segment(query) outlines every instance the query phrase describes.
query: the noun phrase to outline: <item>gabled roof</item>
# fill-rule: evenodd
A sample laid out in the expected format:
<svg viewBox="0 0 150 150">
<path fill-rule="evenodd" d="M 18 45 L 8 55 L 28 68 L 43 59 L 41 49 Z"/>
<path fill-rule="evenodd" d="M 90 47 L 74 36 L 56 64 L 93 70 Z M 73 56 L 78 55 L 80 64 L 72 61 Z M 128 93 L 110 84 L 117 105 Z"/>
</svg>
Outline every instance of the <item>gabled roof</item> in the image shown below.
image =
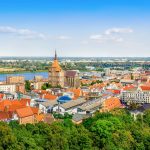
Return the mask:
<svg viewBox="0 0 150 150">
<path fill-rule="evenodd" d="M 5 120 L 10 118 L 9 114 L 6 112 L 0 112 L 0 120 Z"/>
<path fill-rule="evenodd" d="M 31 100 L 29 99 L 22 98 L 20 101 L 21 104 L 25 106 L 30 105 Z"/>
<path fill-rule="evenodd" d="M 142 85 L 144 86 L 140 86 L 141 90 L 146 91 L 150 91 L 150 86 L 146 86 Z"/>
<path fill-rule="evenodd" d="M 65 72 L 65 76 L 68 77 L 75 77 L 77 73 L 77 71 L 73 70 L 68 70 Z"/>
<path fill-rule="evenodd" d="M 38 114 L 39 113 L 39 109 L 35 107 L 30 107 L 33 113 L 34 114 Z"/>
<path fill-rule="evenodd" d="M 114 104 L 112 105 L 121 106 L 121 102 L 120 102 L 119 98 L 115 97 L 111 97 L 107 99 L 104 101 L 104 102 L 106 106 L 109 105 L 107 106 Z"/>
<path fill-rule="evenodd" d="M 82 94 L 82 92 L 80 88 L 77 89 L 73 88 L 72 89 L 68 89 L 67 91 L 75 93 L 74 94 L 74 99 L 73 97 L 74 100 L 81 96 Z"/>
<path fill-rule="evenodd" d="M 136 90 L 137 88 L 133 85 L 128 85 L 126 86 L 125 86 L 121 89 L 124 91 Z"/>
<path fill-rule="evenodd" d="M 23 118 L 24 117 L 33 116 L 35 114 L 31 111 L 33 110 L 29 107 L 24 107 L 26 108 L 21 108 L 16 110 L 16 112 L 18 116 L 18 117 Z"/>
<path fill-rule="evenodd" d="M 57 98 L 57 96 L 55 95 L 50 94 L 46 94 L 45 96 L 44 94 L 44 99 L 52 100 L 56 100 Z"/>
<path fill-rule="evenodd" d="M 23 99 L 19 100 L 4 100 L 0 102 L 0 111 L 4 111 L 6 109 L 8 110 L 6 111 L 13 112 L 17 109 L 25 107 L 30 105 L 30 99 Z"/>
</svg>

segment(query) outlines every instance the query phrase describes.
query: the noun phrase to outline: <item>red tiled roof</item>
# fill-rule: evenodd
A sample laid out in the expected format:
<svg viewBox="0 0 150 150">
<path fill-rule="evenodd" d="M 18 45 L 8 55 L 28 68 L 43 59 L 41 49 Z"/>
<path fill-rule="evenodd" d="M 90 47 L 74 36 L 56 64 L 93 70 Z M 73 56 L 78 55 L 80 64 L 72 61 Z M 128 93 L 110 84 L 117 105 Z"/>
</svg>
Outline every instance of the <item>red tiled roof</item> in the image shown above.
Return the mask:
<svg viewBox="0 0 150 150">
<path fill-rule="evenodd" d="M 120 94 L 120 90 L 113 89 L 109 89 L 106 91 L 109 91 L 113 93 L 114 94 Z"/>
<path fill-rule="evenodd" d="M 44 114 L 39 114 L 41 115 L 35 115 L 36 120 L 39 122 L 44 120 Z"/>
<path fill-rule="evenodd" d="M 25 106 L 27 106 L 27 104 L 30 105 L 31 100 L 30 99 L 26 99 L 22 98 L 20 101 L 21 104 Z"/>
<path fill-rule="evenodd" d="M 82 95 L 82 92 L 80 88 L 76 89 L 77 88 L 74 88 L 66 90 L 69 92 L 73 92 L 74 93 L 74 97 L 73 100 L 75 100 Z"/>
<path fill-rule="evenodd" d="M 141 89 L 145 91 L 145 90 L 148 91 L 146 90 L 150 91 L 150 86 L 140 86 Z"/>
<path fill-rule="evenodd" d="M 57 98 L 57 96 L 55 95 L 50 94 L 46 94 L 45 96 L 44 94 L 44 98 L 50 100 L 56 100 Z"/>
<path fill-rule="evenodd" d="M 10 119 L 8 118 L 10 118 L 8 113 L 6 112 L 0 112 L 0 120 Z"/>
<path fill-rule="evenodd" d="M 0 93 L 0 99 L 3 98 L 4 94 Z"/>
<path fill-rule="evenodd" d="M 133 85 L 129 85 L 125 86 L 121 89 L 124 90 L 126 90 L 124 91 L 129 90 L 135 88 L 135 86 Z"/>
<path fill-rule="evenodd" d="M 0 111 L 4 111 L 6 108 L 8 112 L 13 112 L 17 109 L 22 108 L 27 106 L 27 101 L 30 106 L 30 100 L 28 99 L 21 99 L 23 100 L 18 101 L 20 100 L 4 100 L 1 102 L 0 103 Z"/>
<path fill-rule="evenodd" d="M 119 107 L 123 106 L 122 105 L 119 99 L 115 97 L 113 97 L 106 99 L 104 102 L 104 107 L 108 109 L 109 110 Z"/>
<path fill-rule="evenodd" d="M 25 107 L 25 108 L 16 109 L 16 114 L 17 112 L 18 117 L 23 118 L 24 117 L 33 116 L 35 114 L 31 111 L 33 110 L 29 107 Z"/>
<path fill-rule="evenodd" d="M 35 107 L 30 107 L 32 111 L 34 114 L 38 114 L 39 113 L 39 109 Z"/>
</svg>

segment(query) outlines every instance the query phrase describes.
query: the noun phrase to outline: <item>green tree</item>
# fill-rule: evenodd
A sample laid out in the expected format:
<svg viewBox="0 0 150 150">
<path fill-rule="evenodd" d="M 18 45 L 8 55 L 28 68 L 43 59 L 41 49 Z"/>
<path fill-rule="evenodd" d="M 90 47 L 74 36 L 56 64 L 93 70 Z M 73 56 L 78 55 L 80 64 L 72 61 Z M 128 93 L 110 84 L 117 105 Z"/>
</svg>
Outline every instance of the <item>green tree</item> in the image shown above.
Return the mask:
<svg viewBox="0 0 150 150">
<path fill-rule="evenodd" d="M 49 89 L 52 88 L 51 84 L 47 83 L 44 83 L 41 88 L 43 90 Z"/>
<path fill-rule="evenodd" d="M 5 150 L 9 149 L 13 149 L 13 146 L 14 148 L 16 141 L 17 143 L 15 136 L 13 134 L 11 129 L 6 123 L 0 122 L 0 140 L 1 138 L 0 143 L 0 149 Z"/>
<path fill-rule="evenodd" d="M 27 81 L 26 79 L 25 83 L 25 87 L 26 91 L 30 91 L 31 89 L 31 84 L 28 79 Z"/>
</svg>

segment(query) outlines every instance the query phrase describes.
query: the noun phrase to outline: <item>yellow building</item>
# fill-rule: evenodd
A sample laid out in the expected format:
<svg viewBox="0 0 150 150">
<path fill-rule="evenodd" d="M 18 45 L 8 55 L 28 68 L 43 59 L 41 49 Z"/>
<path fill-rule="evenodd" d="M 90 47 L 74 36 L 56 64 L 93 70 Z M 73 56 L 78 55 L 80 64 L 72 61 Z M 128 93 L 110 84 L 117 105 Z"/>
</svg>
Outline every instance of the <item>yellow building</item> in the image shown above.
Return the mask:
<svg viewBox="0 0 150 150">
<path fill-rule="evenodd" d="M 6 83 L 9 84 L 23 83 L 25 82 L 25 78 L 22 76 L 8 76 L 6 79 Z"/>
<path fill-rule="evenodd" d="M 49 83 L 54 87 L 55 87 L 59 86 L 64 87 L 64 72 L 60 66 L 58 61 L 56 51 L 55 52 L 55 57 L 53 63 L 52 61 L 52 65 L 49 70 Z"/>
</svg>

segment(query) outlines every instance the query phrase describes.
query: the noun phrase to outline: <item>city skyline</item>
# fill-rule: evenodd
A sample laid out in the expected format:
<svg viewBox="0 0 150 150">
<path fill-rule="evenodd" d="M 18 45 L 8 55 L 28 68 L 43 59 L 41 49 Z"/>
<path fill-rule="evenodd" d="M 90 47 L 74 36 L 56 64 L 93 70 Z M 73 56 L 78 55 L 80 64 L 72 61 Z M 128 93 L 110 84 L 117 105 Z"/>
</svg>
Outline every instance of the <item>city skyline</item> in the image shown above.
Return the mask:
<svg viewBox="0 0 150 150">
<path fill-rule="evenodd" d="M 127 0 L 122 2 L 118 0 L 105 0 L 107 1 L 91 0 L 84 1 L 78 0 L 49 0 L 40 0 L 36 1 L 22 0 L 21 2 L 18 0 L 1 0 L 0 7 L 0 16 L 1 20 L 0 25 L 0 56 L 53 56 L 55 48 L 56 49 L 60 57 L 68 56 L 75 57 L 113 57 L 149 57 L 149 52 L 150 48 L 149 41 L 149 36 L 150 32 L 148 29 L 150 25 L 149 17 L 150 15 L 150 2 L 146 0 L 133 0 L 131 1 Z"/>
</svg>

